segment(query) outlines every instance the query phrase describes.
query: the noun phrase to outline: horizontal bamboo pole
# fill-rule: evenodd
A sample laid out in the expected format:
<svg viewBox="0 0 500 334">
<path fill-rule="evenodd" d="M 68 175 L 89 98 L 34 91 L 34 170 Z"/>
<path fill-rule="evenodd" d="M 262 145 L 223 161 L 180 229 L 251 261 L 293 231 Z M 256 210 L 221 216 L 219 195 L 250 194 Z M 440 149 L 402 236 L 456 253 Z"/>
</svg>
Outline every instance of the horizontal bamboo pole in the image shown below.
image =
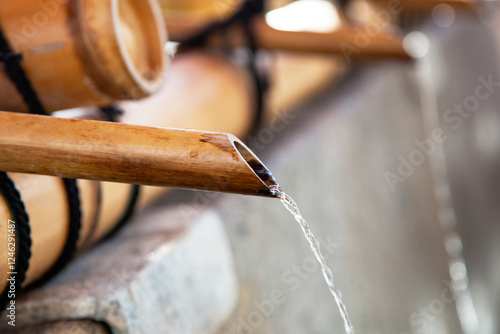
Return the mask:
<svg viewBox="0 0 500 334">
<path fill-rule="evenodd" d="M 387 21 L 394 25 L 412 25 L 418 23 L 418 17 L 428 15 L 439 5 L 446 5 L 440 9 L 446 11 L 442 14 L 448 14 L 453 15 L 454 10 L 472 14 L 478 9 L 478 2 L 471 0 L 402 0 L 398 1 L 384 0 L 351 0 L 346 10 L 349 18 L 361 24 L 369 24 L 370 22 Z M 452 7 L 447 9 L 446 6 Z"/>
<path fill-rule="evenodd" d="M 137 126 L 117 123 L 57 118 L 53 117 L 0 112 L 0 170 L 11 172 L 31 173 L 69 178 L 74 178 L 193 189 L 273 197 L 269 187 L 276 184 L 270 173 L 260 161 L 241 141 L 229 134 Z"/>
<path fill-rule="evenodd" d="M 477 5 L 476 1 L 466 0 L 401 0 L 400 3 L 404 8 L 413 11 L 431 11 L 438 5 L 443 4 L 451 6 L 455 9 L 467 12 L 473 12 L 477 9 Z M 384 4 L 388 4 L 390 0 L 369 0 L 374 2 Z"/>
<path fill-rule="evenodd" d="M 387 58 L 410 59 L 403 47 L 401 38 L 394 34 L 382 31 L 369 39 L 367 44 L 360 45 L 359 41 L 360 33 L 364 27 L 358 27 L 357 31 L 353 27 L 345 25 L 340 27 L 334 31 L 327 33 L 322 33 L 291 31 L 283 31 L 275 29 L 269 26 L 263 18 L 258 18 L 253 22 L 255 31 L 258 32 L 256 37 L 257 43 L 261 48 L 272 50 L 280 50 L 300 52 L 309 52 L 323 54 L 333 54 L 342 55 L 348 51 L 347 44 L 360 50 L 358 52 L 352 53 L 352 57 L 360 59 L 373 58 Z"/>
<path fill-rule="evenodd" d="M 264 17 L 258 17 L 252 20 L 252 28 L 255 34 L 255 41 L 257 46 L 262 49 L 331 55 L 342 55 L 348 51 L 350 57 L 358 59 L 379 58 L 411 59 L 403 47 L 401 38 L 394 34 L 386 31 L 380 26 L 381 32 L 366 40 L 366 32 L 363 36 L 363 27 L 354 27 L 343 25 L 334 31 L 326 32 L 288 31 L 274 29 L 268 25 Z M 173 17 L 166 17 L 166 23 L 171 39 L 177 41 L 184 41 L 204 28 L 195 20 L 191 22 L 185 19 L 177 20 Z M 246 46 L 247 42 L 241 27 L 235 27 L 228 32 L 212 36 L 208 41 L 208 45 L 213 47 L 230 46 Z M 364 38 L 362 45 L 359 43 Z"/>
<path fill-rule="evenodd" d="M 18 0 L 14 1 L 0 1 L 0 20 L 3 32 L 14 52 L 23 56 L 21 64 L 40 100 L 47 112 L 83 106 L 107 105 L 119 100 L 144 98 L 159 90 L 164 80 L 164 74 L 167 65 L 163 49 L 166 41 L 166 36 L 160 8 L 154 0 L 91 0 L 51 1 Z M 27 108 L 22 98 L 9 78 L 1 70 L 0 77 L 0 110 L 26 112 Z"/>
</svg>

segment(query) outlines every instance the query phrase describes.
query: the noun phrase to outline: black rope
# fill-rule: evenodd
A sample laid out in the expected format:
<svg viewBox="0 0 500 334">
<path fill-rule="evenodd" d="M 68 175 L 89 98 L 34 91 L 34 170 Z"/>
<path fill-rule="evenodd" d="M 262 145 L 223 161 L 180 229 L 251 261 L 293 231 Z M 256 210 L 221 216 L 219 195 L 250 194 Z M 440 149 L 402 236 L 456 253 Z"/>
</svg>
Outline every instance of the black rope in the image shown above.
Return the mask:
<svg viewBox="0 0 500 334">
<path fill-rule="evenodd" d="M 345 13 L 346 10 L 350 4 L 350 0 L 339 0 L 335 1 L 332 1 L 334 6 L 338 3 L 339 6 L 341 10 Z"/>
<path fill-rule="evenodd" d="M 15 85 L 17 89 L 22 96 L 29 109 L 32 114 L 45 115 L 47 114 L 44 109 L 39 100 L 36 93 L 26 75 L 20 63 L 23 58 L 21 54 L 15 54 L 12 50 L 9 44 L 5 38 L 1 29 L 0 30 L 0 61 L 4 63 L 4 69 L 9 78 Z"/>
<path fill-rule="evenodd" d="M 29 218 L 20 195 L 14 184 L 6 172 L 0 172 L 0 191 L 7 204 L 11 214 L 12 220 L 15 225 L 15 267 L 11 268 L 9 263 L 9 272 L 14 272 L 17 274 L 8 275 L 8 279 L 13 277 L 15 281 L 14 285 L 15 289 L 14 295 L 11 294 L 11 285 L 9 280 L 5 289 L 0 296 L 0 311 L 4 310 L 9 302 L 21 291 L 21 286 L 26 277 L 26 272 L 29 266 L 29 260 L 31 256 L 31 240 L 30 233 Z"/>
<path fill-rule="evenodd" d="M 22 55 L 15 55 L 0 28 L 0 60 L 3 61 L 5 71 L 20 93 L 29 109 L 30 113 L 41 115 L 48 115 L 41 103 L 27 76 L 21 65 Z M 70 260 L 74 254 L 81 227 L 81 212 L 79 195 L 76 180 L 72 179 L 63 179 L 67 194 L 69 207 L 69 231 L 66 243 L 63 251 L 56 263 L 43 277 L 39 282 L 44 282 L 58 273 Z"/>
<path fill-rule="evenodd" d="M 101 107 L 100 109 L 104 116 L 104 120 L 111 122 L 118 122 L 118 117 L 123 115 L 125 113 L 120 108 L 115 105 L 111 105 L 109 106 Z"/>
<path fill-rule="evenodd" d="M 62 178 L 66 190 L 69 209 L 69 227 L 67 239 L 65 245 L 61 254 L 53 266 L 38 280 L 32 284 L 33 289 L 44 284 L 59 273 L 71 260 L 74 256 L 81 229 L 81 216 L 79 193 L 76 180 L 72 179 Z"/>
<path fill-rule="evenodd" d="M 250 23 L 251 18 L 247 17 L 244 23 L 244 30 L 250 54 L 249 53 L 250 58 L 247 65 L 248 69 L 253 81 L 256 98 L 253 123 L 252 127 L 249 132 L 250 136 L 257 133 L 262 123 L 265 105 L 265 96 L 268 90 L 269 84 L 268 77 L 258 71 L 257 60 L 257 47 L 254 32 Z"/>
<path fill-rule="evenodd" d="M 247 0 L 242 5 L 234 14 L 227 19 L 221 22 L 215 22 L 210 24 L 200 32 L 197 33 L 185 39 L 180 41 L 179 51 L 182 51 L 202 46 L 205 44 L 209 37 L 216 33 L 223 32 L 229 28 L 241 23 L 248 24 L 251 18 L 257 15 L 264 13 L 264 0 Z"/>
<path fill-rule="evenodd" d="M 268 78 L 258 72 L 257 59 L 257 47 L 254 32 L 252 28 L 251 21 L 255 16 L 264 14 L 265 10 L 264 0 L 247 0 L 233 15 L 224 21 L 212 23 L 200 32 L 182 41 L 178 51 L 186 51 L 198 47 L 204 46 L 210 36 L 217 33 L 225 34 L 229 28 L 239 25 L 243 27 L 244 33 L 249 51 L 249 58 L 247 66 L 254 84 L 256 97 L 255 102 L 255 109 L 253 123 L 252 127 L 249 133 L 251 135 L 257 132 L 261 125 L 263 117 L 265 97 L 268 87 Z"/>
<path fill-rule="evenodd" d="M 124 212 L 122 216 L 118 221 L 113 229 L 109 233 L 107 237 L 108 238 L 115 234 L 119 230 L 130 220 L 134 213 L 137 202 L 140 195 L 140 186 L 136 184 L 132 184 L 131 191 L 128 203 Z M 118 117 L 124 114 L 124 111 L 116 105 L 109 105 L 111 106 L 102 107 L 100 108 L 106 120 L 112 122 L 118 122 Z"/>
</svg>

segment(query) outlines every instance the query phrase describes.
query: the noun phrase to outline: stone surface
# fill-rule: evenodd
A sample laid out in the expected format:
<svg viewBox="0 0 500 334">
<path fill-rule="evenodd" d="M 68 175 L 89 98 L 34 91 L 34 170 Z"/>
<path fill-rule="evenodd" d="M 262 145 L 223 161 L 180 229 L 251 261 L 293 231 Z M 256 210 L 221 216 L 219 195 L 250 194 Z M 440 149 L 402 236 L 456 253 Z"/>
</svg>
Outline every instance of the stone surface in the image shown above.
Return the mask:
<svg viewBox="0 0 500 334">
<path fill-rule="evenodd" d="M 160 207 L 144 212 L 112 238 L 100 244 L 74 262 L 52 281 L 42 288 L 29 292 L 17 300 L 16 322 L 18 327 L 33 326 L 42 323 L 75 319 L 91 319 L 106 324 L 113 333 L 177 333 L 188 334 L 213 332 L 232 311 L 237 297 L 237 284 L 228 242 L 217 213 L 207 211 L 198 211 L 187 218 L 182 212 L 181 207 L 175 205 L 168 207 Z M 9 328 L 3 321 L 0 328 Z"/>
</svg>

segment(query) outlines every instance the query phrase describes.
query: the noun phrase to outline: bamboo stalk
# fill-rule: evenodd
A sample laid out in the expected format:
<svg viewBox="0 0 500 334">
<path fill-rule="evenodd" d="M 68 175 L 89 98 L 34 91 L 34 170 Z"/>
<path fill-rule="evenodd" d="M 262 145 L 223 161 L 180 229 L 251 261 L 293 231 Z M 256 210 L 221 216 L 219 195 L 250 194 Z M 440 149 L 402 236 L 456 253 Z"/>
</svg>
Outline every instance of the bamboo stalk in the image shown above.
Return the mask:
<svg viewBox="0 0 500 334">
<path fill-rule="evenodd" d="M 467 0 L 402 0 L 398 1 L 384 0 L 354 0 L 348 3 L 347 13 L 351 20 L 365 24 L 382 20 L 387 21 L 394 25 L 401 25 L 414 24 L 419 21 L 414 18 L 407 22 L 409 18 L 420 15 L 428 15 L 439 5 L 446 5 L 440 9 L 446 10 L 446 6 L 450 6 L 447 11 L 452 15 L 453 10 L 459 11 L 470 14 L 476 12 L 478 5 L 475 1 Z"/>
<path fill-rule="evenodd" d="M 475 1 L 467 0 L 401 0 L 401 5 L 405 8 L 410 10 L 425 11 L 431 11 L 438 5 L 443 4 L 451 6 L 455 9 L 467 12 L 473 12 L 477 9 L 477 5 Z M 369 0 L 378 3 L 387 4 L 391 0 Z"/>
<path fill-rule="evenodd" d="M 275 29 L 268 25 L 264 17 L 258 17 L 252 20 L 252 28 L 255 34 L 255 40 L 258 47 L 262 49 L 277 51 L 275 50 L 330 55 L 342 55 L 355 49 L 357 52 L 348 53 L 350 57 L 358 59 L 377 58 L 411 59 L 403 47 L 401 40 L 398 36 L 387 31 L 380 27 L 381 31 L 361 45 L 360 41 L 367 35 L 363 31 L 363 27 L 353 27 L 344 25 L 332 32 L 287 31 Z M 191 22 L 186 19 L 180 20 L 167 16 L 166 21 L 171 40 L 184 41 L 204 28 L 195 20 Z M 216 34 L 209 39 L 207 45 L 213 47 L 218 47 L 230 45 L 234 47 L 245 46 L 247 42 L 241 27 L 236 27 L 223 34 Z"/>
<path fill-rule="evenodd" d="M 31 249 L 32 253 L 27 274 L 31 281 L 41 278 L 45 272 L 55 264 L 65 245 L 68 233 L 68 225 L 69 210 L 67 204 L 67 197 L 62 179 L 38 175 L 34 178 L 32 175 L 22 174 L 11 174 L 9 175 L 15 184 L 18 191 L 22 194 L 26 210 L 29 214 L 30 222 L 31 235 L 37 237 L 32 237 L 32 244 Z M 88 187 L 82 187 L 80 193 L 81 197 L 86 206 L 89 202 L 86 195 Z M 89 225 L 86 218 L 86 213 L 82 224 L 84 228 Z M 5 275 L 7 271 L 1 270 L 0 276 Z M 40 193 L 50 194 L 50 196 L 39 196 Z M 48 215 L 50 211 L 50 219 L 46 219 Z M 85 236 L 85 230 L 81 232 Z M 4 212 L 1 217 L 5 217 Z M 87 209 L 82 207 L 83 210 Z"/>
<path fill-rule="evenodd" d="M 380 33 L 375 36 L 371 37 L 366 45 L 360 45 L 358 40 L 362 33 L 363 27 L 358 27 L 357 30 L 350 26 L 344 25 L 340 27 L 336 30 L 328 33 L 322 33 L 291 31 L 283 31 L 272 28 L 266 22 L 264 18 L 258 18 L 253 22 L 255 31 L 257 32 L 257 42 L 260 47 L 271 50 L 280 50 L 300 52 L 309 52 L 323 54 L 334 54 L 343 55 L 346 50 L 347 45 L 358 48 L 360 51 L 352 54 L 352 58 L 388 58 L 411 59 L 403 48 L 401 39 L 394 34 L 390 34 L 382 28 Z"/>
<path fill-rule="evenodd" d="M 166 64 L 163 48 L 166 40 L 166 36 L 160 8 L 154 0 L 137 1 L 133 0 L 89 0 L 53 1 L 18 0 L 16 1 L 0 1 L 0 22 L 5 35 L 14 52 L 24 55 L 21 64 L 47 112 L 83 106 L 106 105 L 118 100 L 143 98 L 159 90 L 163 81 Z M 26 112 L 26 107 L 12 82 L 4 75 L 0 75 L 0 110 Z"/>
<path fill-rule="evenodd" d="M 53 117 L 0 112 L 0 170 L 12 172 L 31 173 L 63 177 L 184 188 L 274 197 L 269 187 L 277 184 L 271 174 L 260 161 L 241 141 L 229 134 L 137 126 L 107 122 L 55 118 Z"/>
</svg>

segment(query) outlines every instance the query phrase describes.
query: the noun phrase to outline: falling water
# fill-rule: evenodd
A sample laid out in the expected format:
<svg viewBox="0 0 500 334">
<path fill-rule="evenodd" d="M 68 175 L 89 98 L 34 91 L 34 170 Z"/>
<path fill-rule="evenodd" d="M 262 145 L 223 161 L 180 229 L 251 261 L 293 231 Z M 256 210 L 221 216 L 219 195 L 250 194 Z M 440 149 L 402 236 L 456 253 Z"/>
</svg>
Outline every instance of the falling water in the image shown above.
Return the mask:
<svg viewBox="0 0 500 334">
<path fill-rule="evenodd" d="M 342 300 L 342 293 L 335 285 L 333 275 L 330 268 L 327 265 L 320 248 L 320 244 L 311 231 L 309 226 L 302 216 L 296 204 L 290 196 L 289 196 L 278 187 L 272 187 L 271 191 L 280 198 L 281 201 L 288 211 L 290 211 L 301 227 L 307 239 L 314 254 L 322 269 L 322 273 L 330 291 L 336 302 L 344 322 L 344 327 L 347 334 L 355 334 L 354 328 L 351 322 L 345 305 Z"/>
<path fill-rule="evenodd" d="M 478 320 L 471 294 L 465 260 L 463 256 L 462 241 L 457 229 L 457 221 L 454 206 L 453 208 L 451 189 L 446 164 L 446 156 L 442 142 L 437 142 L 435 154 L 430 155 L 430 168 L 434 186 L 434 195 L 438 208 L 438 219 L 444 235 L 445 248 L 448 254 L 449 268 L 452 291 L 454 295 L 458 317 L 462 328 L 462 332 L 466 334 L 476 334 L 478 329 Z M 420 32 L 414 32 L 405 37 L 405 45 L 413 56 L 418 59 L 415 64 L 416 83 L 420 94 L 420 100 L 423 111 L 423 123 L 425 132 L 429 135 L 435 129 L 441 128 L 438 110 L 436 93 L 434 88 L 430 60 L 426 57 L 429 46 L 427 36 Z"/>
</svg>

